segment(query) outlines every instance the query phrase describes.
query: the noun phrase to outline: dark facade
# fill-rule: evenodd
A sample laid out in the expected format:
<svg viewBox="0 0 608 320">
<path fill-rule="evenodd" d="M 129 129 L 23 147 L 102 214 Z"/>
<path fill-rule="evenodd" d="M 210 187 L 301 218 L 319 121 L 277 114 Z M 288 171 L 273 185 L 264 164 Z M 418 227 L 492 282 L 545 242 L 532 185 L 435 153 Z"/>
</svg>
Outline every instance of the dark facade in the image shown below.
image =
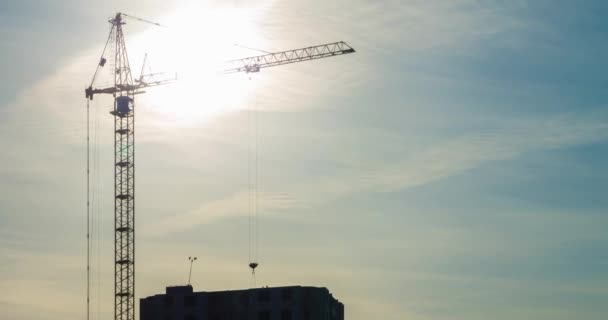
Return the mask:
<svg viewBox="0 0 608 320">
<path fill-rule="evenodd" d="M 193 292 L 192 286 L 179 286 L 175 287 L 166 287 L 166 293 L 140 299 L 140 320 L 344 320 L 344 305 L 334 298 L 326 288 L 294 286 L 227 291 L 205 292 Z"/>
</svg>

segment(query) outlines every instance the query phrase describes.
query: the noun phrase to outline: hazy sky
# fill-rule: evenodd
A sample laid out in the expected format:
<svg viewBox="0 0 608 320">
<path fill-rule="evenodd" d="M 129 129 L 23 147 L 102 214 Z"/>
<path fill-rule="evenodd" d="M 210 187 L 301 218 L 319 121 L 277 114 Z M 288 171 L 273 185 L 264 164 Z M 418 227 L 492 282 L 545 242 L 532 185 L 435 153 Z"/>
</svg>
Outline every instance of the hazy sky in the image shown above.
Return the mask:
<svg viewBox="0 0 608 320">
<path fill-rule="evenodd" d="M 134 74 L 138 74 L 144 52 L 148 52 L 153 71 L 178 70 L 181 84 L 153 89 L 137 98 L 137 298 L 162 293 L 165 286 L 187 283 L 189 255 L 199 256 L 192 273 L 195 290 L 243 289 L 252 285 L 248 268 L 248 174 L 255 119 L 257 114 L 259 194 L 259 263 L 257 285 L 323 285 L 345 304 L 347 320 L 538 319 L 606 319 L 608 295 L 608 170 L 608 122 L 607 3 L 603 1 L 462 1 L 318 1 L 96 1 L 6 0 L 0 3 L 0 206 L 0 319 L 15 320 L 83 319 L 85 314 L 85 102 L 83 90 L 88 85 L 109 31 L 108 20 L 117 10 L 169 25 L 165 29 L 130 21 L 124 27 Z M 111 99 L 97 96 L 91 105 L 93 141 L 93 319 L 109 319 L 113 316 L 112 137 Z M 357 54 L 268 69 L 255 76 L 215 76 L 215 62 L 258 53 L 232 46 L 236 43 L 264 50 L 280 50 L 342 40 L 357 48 Z"/>
</svg>

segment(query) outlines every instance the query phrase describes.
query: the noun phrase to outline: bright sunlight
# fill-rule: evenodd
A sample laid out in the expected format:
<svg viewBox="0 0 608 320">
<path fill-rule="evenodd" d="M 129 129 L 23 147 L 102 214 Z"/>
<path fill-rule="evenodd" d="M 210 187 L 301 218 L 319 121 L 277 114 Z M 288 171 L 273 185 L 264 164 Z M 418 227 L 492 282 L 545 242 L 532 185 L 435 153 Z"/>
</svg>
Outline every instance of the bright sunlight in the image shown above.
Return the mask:
<svg viewBox="0 0 608 320">
<path fill-rule="evenodd" d="M 220 114 L 246 108 L 248 101 L 255 89 L 255 85 L 247 75 L 222 75 L 224 61 L 260 54 L 254 51 L 246 50 L 234 44 L 264 47 L 257 24 L 263 8 L 257 7 L 239 8 L 227 6 L 213 6 L 201 4 L 179 8 L 161 21 L 168 27 L 151 27 L 145 32 L 129 39 L 129 52 L 134 79 L 139 77 L 144 54 L 149 54 L 143 74 L 167 72 L 164 77 L 177 77 L 178 81 L 161 89 L 150 88 L 146 94 L 138 97 L 139 104 L 147 109 L 140 119 L 153 122 L 156 127 L 174 127 L 188 126 L 211 120 Z"/>
</svg>

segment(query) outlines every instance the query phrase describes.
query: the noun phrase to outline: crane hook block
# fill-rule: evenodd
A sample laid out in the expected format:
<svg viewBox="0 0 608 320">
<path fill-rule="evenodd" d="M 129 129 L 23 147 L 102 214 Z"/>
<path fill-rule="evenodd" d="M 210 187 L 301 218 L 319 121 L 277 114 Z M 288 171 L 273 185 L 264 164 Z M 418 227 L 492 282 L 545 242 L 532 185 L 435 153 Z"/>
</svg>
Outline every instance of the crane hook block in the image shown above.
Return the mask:
<svg viewBox="0 0 608 320">
<path fill-rule="evenodd" d="M 253 262 L 249 264 L 249 267 L 253 270 L 251 271 L 256 271 L 254 270 L 258 267 L 258 263 L 254 262 Z"/>
</svg>

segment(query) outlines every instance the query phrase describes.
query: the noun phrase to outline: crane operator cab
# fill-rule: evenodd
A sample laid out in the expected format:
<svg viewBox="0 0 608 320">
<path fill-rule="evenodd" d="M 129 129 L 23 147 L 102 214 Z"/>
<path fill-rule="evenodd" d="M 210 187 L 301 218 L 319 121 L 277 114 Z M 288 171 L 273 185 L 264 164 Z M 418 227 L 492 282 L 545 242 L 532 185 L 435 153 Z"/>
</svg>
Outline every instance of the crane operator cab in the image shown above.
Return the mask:
<svg viewBox="0 0 608 320">
<path fill-rule="evenodd" d="M 116 116 L 123 117 L 128 116 L 128 115 L 131 110 L 129 105 L 131 101 L 131 99 L 127 96 L 120 96 L 116 98 L 116 110 L 111 112 L 110 113 Z"/>
</svg>

